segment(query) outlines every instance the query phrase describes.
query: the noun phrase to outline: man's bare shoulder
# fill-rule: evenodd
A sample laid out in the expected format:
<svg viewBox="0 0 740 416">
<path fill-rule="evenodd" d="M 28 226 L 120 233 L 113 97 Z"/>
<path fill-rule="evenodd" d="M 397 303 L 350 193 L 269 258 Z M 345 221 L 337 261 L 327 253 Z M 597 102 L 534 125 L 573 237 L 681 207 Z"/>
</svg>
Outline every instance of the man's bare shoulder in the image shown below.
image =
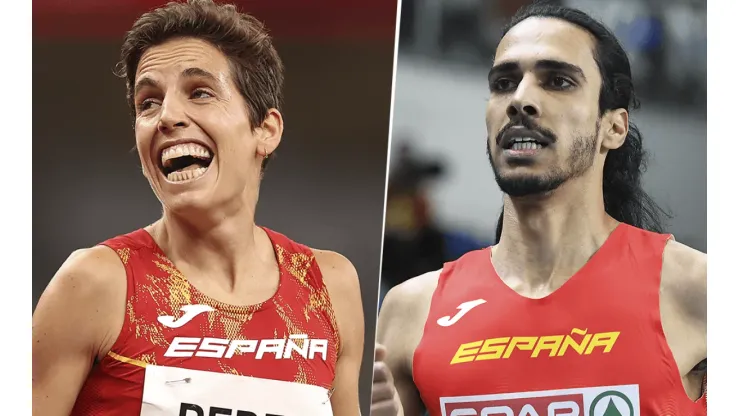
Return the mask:
<svg viewBox="0 0 740 416">
<path fill-rule="evenodd" d="M 422 337 L 424 327 L 431 303 L 431 299 L 437 284 L 441 270 L 437 270 L 414 277 L 392 288 L 385 297 L 379 314 L 377 332 L 377 341 L 388 349 L 388 356 L 387 361 L 394 372 L 394 377 L 411 377 L 413 363 L 413 354 Z"/>
<path fill-rule="evenodd" d="M 698 287 L 706 287 L 707 271 L 707 254 L 676 241 L 670 239 L 665 248 L 663 258 L 663 277 L 667 279 L 667 283 L 672 285 L 677 284 Z"/>
<path fill-rule="evenodd" d="M 421 317 L 425 318 L 430 306 L 432 296 L 436 288 L 441 270 L 436 270 L 409 279 L 391 288 L 384 298 L 381 310 L 381 317 L 395 318 L 409 322 L 413 322 L 417 317 Z"/>
<path fill-rule="evenodd" d="M 391 289 L 386 296 L 385 300 L 391 304 L 405 304 L 412 305 L 421 301 L 430 300 L 435 289 L 436 289 L 441 270 L 435 270 L 409 279 Z"/>
<path fill-rule="evenodd" d="M 707 284 L 707 254 L 676 241 L 670 240 L 664 250 L 661 283 L 663 293 L 669 296 L 686 313 L 692 317 L 706 322 Z"/>
<path fill-rule="evenodd" d="M 675 272 L 682 271 L 682 275 L 698 279 L 706 279 L 707 259 L 707 254 L 674 240 L 669 240 L 664 251 L 664 269 Z"/>
</svg>

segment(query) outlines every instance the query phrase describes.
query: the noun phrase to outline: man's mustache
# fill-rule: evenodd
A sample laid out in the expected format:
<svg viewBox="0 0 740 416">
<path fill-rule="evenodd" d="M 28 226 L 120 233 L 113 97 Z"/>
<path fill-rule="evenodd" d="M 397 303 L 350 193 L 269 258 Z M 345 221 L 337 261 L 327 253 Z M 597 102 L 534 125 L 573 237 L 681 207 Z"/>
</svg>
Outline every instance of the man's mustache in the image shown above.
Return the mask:
<svg viewBox="0 0 740 416">
<path fill-rule="evenodd" d="M 496 145 L 499 145 L 501 141 L 503 136 L 509 129 L 514 128 L 524 128 L 538 133 L 545 137 L 550 139 L 553 143 L 557 141 L 557 137 L 554 132 L 546 128 L 539 126 L 529 117 L 525 117 L 517 120 L 513 120 L 506 124 L 499 132 L 496 137 Z"/>
</svg>

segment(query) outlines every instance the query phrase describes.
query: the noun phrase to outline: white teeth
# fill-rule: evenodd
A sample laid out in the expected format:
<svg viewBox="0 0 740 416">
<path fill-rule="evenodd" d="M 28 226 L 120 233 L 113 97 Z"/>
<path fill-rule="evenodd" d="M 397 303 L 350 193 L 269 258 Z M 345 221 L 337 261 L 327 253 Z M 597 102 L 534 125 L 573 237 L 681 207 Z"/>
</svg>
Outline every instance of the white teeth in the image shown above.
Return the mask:
<svg viewBox="0 0 740 416">
<path fill-rule="evenodd" d="M 181 171 L 172 172 L 167 175 L 167 179 L 172 182 L 181 182 L 195 179 L 203 175 L 207 170 L 204 166 L 196 169 L 191 170 Z"/>
<path fill-rule="evenodd" d="M 190 143 L 192 144 L 188 144 L 187 150 L 187 154 L 195 156 L 203 157 L 207 157 L 210 155 L 209 154 L 208 150 L 203 147 L 199 145 L 194 144 Z"/>
<path fill-rule="evenodd" d="M 541 144 L 529 141 L 525 142 L 519 141 L 515 141 L 510 149 L 515 150 L 537 150 L 542 148 Z"/>
<path fill-rule="evenodd" d="M 169 147 L 163 150 L 161 158 L 161 161 L 163 165 L 168 161 L 174 158 L 185 156 L 190 156 L 206 158 L 210 158 L 212 155 L 208 149 L 201 145 L 193 143 L 186 143 L 184 144 L 180 144 Z"/>
</svg>

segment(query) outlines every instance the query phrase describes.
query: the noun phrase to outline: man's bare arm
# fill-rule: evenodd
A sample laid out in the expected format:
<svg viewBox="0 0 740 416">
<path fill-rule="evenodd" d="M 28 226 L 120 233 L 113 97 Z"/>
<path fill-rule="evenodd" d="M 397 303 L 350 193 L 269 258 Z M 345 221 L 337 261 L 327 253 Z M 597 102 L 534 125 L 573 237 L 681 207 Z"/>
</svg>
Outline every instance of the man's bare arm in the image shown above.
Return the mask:
<svg viewBox="0 0 740 416">
<path fill-rule="evenodd" d="M 414 351 L 420 342 L 430 305 L 432 293 L 436 287 L 439 271 L 435 271 L 411 279 L 391 289 L 385 297 L 379 316 L 378 322 L 377 341 L 384 346 L 387 352 L 384 361 L 391 371 L 398 398 L 402 406 L 402 414 L 408 416 L 419 416 L 424 407 L 413 379 L 412 371 Z"/>
<path fill-rule="evenodd" d="M 707 345 L 707 258 L 706 254 L 674 241 L 669 241 L 665 248 L 661 284 L 661 317 L 665 334 L 681 374 L 684 378 L 684 383 L 689 395 L 698 397 L 706 371 Z"/>
<path fill-rule="evenodd" d="M 341 345 L 338 358 L 331 402 L 334 416 L 355 416 L 360 413 L 358 385 L 364 345 L 364 318 L 358 274 L 349 260 L 337 253 L 329 251 L 314 250 L 315 255 L 323 276 L 335 313 Z"/>
<path fill-rule="evenodd" d="M 706 358 L 707 304 L 707 258 L 706 254 L 674 241 L 670 241 L 667 245 L 664 253 L 663 284 L 665 295 L 675 306 L 674 311 L 682 324 L 684 331 L 690 331 L 693 339 L 704 348 L 696 348 L 696 364 Z"/>
<path fill-rule="evenodd" d="M 126 287 L 125 271 L 116 254 L 107 247 L 96 247 L 75 252 L 67 260 L 54 277 L 40 298 L 33 316 L 32 341 L 32 384 L 33 414 L 46 416 L 69 415 L 81 388 L 92 366 L 99 355 L 113 344 L 123 322 Z"/>
</svg>

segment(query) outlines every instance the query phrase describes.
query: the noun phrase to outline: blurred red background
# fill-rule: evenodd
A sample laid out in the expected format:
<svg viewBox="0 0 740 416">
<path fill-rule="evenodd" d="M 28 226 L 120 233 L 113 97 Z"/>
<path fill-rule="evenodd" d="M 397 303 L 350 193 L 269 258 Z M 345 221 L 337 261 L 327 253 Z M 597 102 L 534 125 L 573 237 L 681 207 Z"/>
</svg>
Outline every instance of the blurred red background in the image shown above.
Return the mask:
<svg viewBox="0 0 740 416">
<path fill-rule="evenodd" d="M 278 1 L 234 0 L 229 2 L 236 5 L 240 10 L 258 16 L 267 26 L 276 38 L 361 39 L 393 39 L 395 30 L 396 1 L 392 0 L 282 0 Z M 151 0 L 33 0 L 33 36 L 37 39 L 41 38 L 52 39 L 120 38 L 140 14 L 162 5 L 163 1 Z"/>
</svg>

